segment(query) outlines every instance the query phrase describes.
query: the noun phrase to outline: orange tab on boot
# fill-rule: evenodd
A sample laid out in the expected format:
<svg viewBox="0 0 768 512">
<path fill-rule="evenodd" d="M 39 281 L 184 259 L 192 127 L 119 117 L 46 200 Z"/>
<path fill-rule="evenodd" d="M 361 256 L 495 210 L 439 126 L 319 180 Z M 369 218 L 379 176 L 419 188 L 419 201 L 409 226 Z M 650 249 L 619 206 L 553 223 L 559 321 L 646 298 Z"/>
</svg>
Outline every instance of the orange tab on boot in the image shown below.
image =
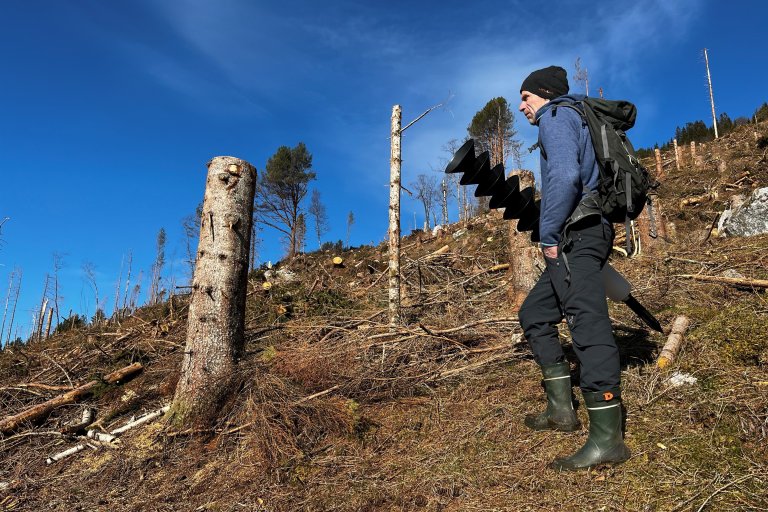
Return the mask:
<svg viewBox="0 0 768 512">
<path fill-rule="evenodd" d="M 611 392 L 604 392 L 603 395 L 605 401 L 609 401 L 613 399 L 614 398 L 614 394 Z"/>
</svg>

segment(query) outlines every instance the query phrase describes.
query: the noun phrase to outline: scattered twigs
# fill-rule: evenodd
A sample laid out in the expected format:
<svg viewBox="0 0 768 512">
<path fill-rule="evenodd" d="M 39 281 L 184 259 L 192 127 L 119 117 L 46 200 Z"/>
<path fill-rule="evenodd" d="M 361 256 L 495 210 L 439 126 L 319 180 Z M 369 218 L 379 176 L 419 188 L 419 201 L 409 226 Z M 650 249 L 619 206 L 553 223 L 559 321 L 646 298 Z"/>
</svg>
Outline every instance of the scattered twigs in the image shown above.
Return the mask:
<svg viewBox="0 0 768 512">
<path fill-rule="evenodd" d="M 135 363 L 107 375 L 101 380 L 93 380 L 64 394 L 28 409 L 18 414 L 6 417 L 4 420 L 0 421 L 0 433 L 6 433 L 14 430 L 23 424 L 40 420 L 45 417 L 56 408 L 66 405 L 74 403 L 88 396 L 92 393 L 100 386 L 104 384 L 114 385 L 120 383 L 126 379 L 131 377 L 141 371 L 144 367 L 139 363 Z"/>
<path fill-rule="evenodd" d="M 754 477 L 751 473 L 738 479 L 734 480 L 723 486 L 719 488 L 710 495 L 702 504 L 697 510 L 697 512 L 701 512 L 706 506 L 712 498 L 713 498 L 718 494 L 728 488 L 732 486 Z"/>
<path fill-rule="evenodd" d="M 692 275 L 688 274 L 676 275 L 675 277 L 692 279 L 700 281 L 711 282 L 726 284 L 737 286 L 751 287 L 768 288 L 768 280 L 739 278 L 733 278 L 717 276 L 700 275 L 696 274 Z"/>
<path fill-rule="evenodd" d="M 465 324 L 452 328 L 440 330 L 432 329 L 433 334 L 444 334 L 451 333 L 463 330 L 480 325 L 484 325 L 496 323 L 518 323 L 519 321 L 517 317 L 505 317 L 501 318 L 496 318 L 481 320 Z"/>
<path fill-rule="evenodd" d="M 681 315 L 676 317 L 672 324 L 672 328 L 667 341 L 662 350 L 657 361 L 657 367 L 663 369 L 673 362 L 682 345 L 684 337 L 682 337 L 690 324 L 690 319 L 685 316 Z"/>
</svg>

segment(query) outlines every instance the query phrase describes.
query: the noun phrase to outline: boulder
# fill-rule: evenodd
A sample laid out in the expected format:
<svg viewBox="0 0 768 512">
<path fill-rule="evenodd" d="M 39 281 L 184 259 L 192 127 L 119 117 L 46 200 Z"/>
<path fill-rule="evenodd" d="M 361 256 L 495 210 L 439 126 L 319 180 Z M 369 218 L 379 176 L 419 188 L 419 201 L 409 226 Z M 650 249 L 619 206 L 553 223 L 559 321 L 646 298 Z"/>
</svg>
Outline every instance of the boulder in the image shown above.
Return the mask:
<svg viewBox="0 0 768 512">
<path fill-rule="evenodd" d="M 724 223 L 723 230 L 726 236 L 754 236 L 768 233 L 768 187 L 764 187 L 755 190 L 747 200 L 732 212 L 728 219 Z"/>
</svg>

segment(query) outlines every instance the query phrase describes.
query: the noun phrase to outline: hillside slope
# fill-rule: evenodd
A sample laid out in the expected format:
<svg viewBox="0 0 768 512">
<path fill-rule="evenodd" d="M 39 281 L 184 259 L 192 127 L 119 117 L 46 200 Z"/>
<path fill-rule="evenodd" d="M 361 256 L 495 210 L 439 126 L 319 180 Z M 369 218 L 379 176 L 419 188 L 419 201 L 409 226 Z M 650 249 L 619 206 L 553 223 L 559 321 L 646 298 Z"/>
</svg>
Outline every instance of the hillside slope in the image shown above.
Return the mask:
<svg viewBox="0 0 768 512">
<path fill-rule="evenodd" d="M 465 226 L 452 225 L 442 237 L 409 236 L 403 240 L 404 327 L 393 333 L 386 326 L 386 246 L 364 247 L 343 253 L 345 268 L 333 268 L 330 253 L 309 253 L 282 267 L 293 275 L 269 278 L 274 286 L 265 292 L 263 271 L 251 275 L 247 314 L 247 350 L 240 369 L 242 385 L 211 432 L 177 432 L 160 421 L 126 432 L 117 447 L 88 450 L 47 466 L 44 459 L 77 443 L 59 432 L 81 416 L 83 406 L 92 406 L 107 430 L 170 402 L 177 381 L 185 336 L 185 298 L 140 310 L 117 326 L 68 332 L 0 353 L 0 416 L 13 414 L 63 392 L 29 384 L 69 387 L 137 361 L 145 371 L 122 386 L 103 386 L 85 403 L 58 408 L 43 424 L 26 426 L 0 439 L 0 510 L 108 510 L 315 511 L 432 510 L 752 510 L 768 508 L 768 298 L 765 289 L 707 283 L 680 276 L 738 274 L 750 279 L 768 279 L 768 237 L 720 238 L 711 233 L 712 224 L 732 195 L 768 185 L 768 159 L 757 143 L 753 126 L 746 126 L 702 149 L 703 168 L 686 163 L 677 172 L 672 155 L 664 154 L 666 175 L 658 191 L 665 218 L 675 224 L 675 238 L 630 260 L 616 255 L 612 262 L 633 283 L 634 293 L 666 326 L 679 313 L 692 319 L 683 351 L 672 368 L 660 372 L 653 363 L 666 336 L 648 331 L 623 304 L 610 305 L 621 356 L 627 419 L 627 443 L 634 455 L 626 464 L 573 474 L 557 474 L 546 467 L 553 457 L 571 453 L 583 443 L 587 433 L 532 433 L 521 424 L 523 416 L 543 406 L 540 377 L 507 300 L 508 276 L 489 269 L 508 260 L 508 227 L 496 212 L 474 219 Z M 696 377 L 696 383 L 672 388 L 667 380 L 676 371 Z M 692 205 L 680 205 L 684 198 L 707 195 Z M 762 123 L 760 136 L 768 136 L 768 126 Z M 447 253 L 433 254 L 447 244 Z"/>
</svg>

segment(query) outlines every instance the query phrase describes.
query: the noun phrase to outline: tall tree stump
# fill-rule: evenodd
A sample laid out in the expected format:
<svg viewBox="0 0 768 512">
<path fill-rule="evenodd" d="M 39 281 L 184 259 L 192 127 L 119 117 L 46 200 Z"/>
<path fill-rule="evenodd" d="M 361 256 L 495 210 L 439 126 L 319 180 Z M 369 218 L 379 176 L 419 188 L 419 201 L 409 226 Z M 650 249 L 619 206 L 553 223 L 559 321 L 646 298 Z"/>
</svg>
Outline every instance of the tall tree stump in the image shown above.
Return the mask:
<svg viewBox="0 0 768 512">
<path fill-rule="evenodd" d="M 536 269 L 536 261 L 542 257 L 539 249 L 531 245 L 529 232 L 518 232 L 517 228 L 518 220 L 512 220 L 508 222 L 509 256 L 509 270 L 508 274 L 510 283 L 508 295 L 513 311 L 517 312 L 537 280 L 540 272 Z M 509 174 L 519 176 L 521 189 L 534 184 L 533 174 L 529 171 L 516 170 Z"/>
<path fill-rule="evenodd" d="M 222 406 L 236 385 L 236 367 L 244 345 L 244 326 L 247 279 L 256 171 L 250 163 L 233 157 L 215 157 L 208 164 L 208 174 L 203 204 L 198 247 L 189 308 L 187 338 L 181 371 L 169 417 L 175 425 L 189 427 L 208 427 L 215 421 Z"/>
</svg>

